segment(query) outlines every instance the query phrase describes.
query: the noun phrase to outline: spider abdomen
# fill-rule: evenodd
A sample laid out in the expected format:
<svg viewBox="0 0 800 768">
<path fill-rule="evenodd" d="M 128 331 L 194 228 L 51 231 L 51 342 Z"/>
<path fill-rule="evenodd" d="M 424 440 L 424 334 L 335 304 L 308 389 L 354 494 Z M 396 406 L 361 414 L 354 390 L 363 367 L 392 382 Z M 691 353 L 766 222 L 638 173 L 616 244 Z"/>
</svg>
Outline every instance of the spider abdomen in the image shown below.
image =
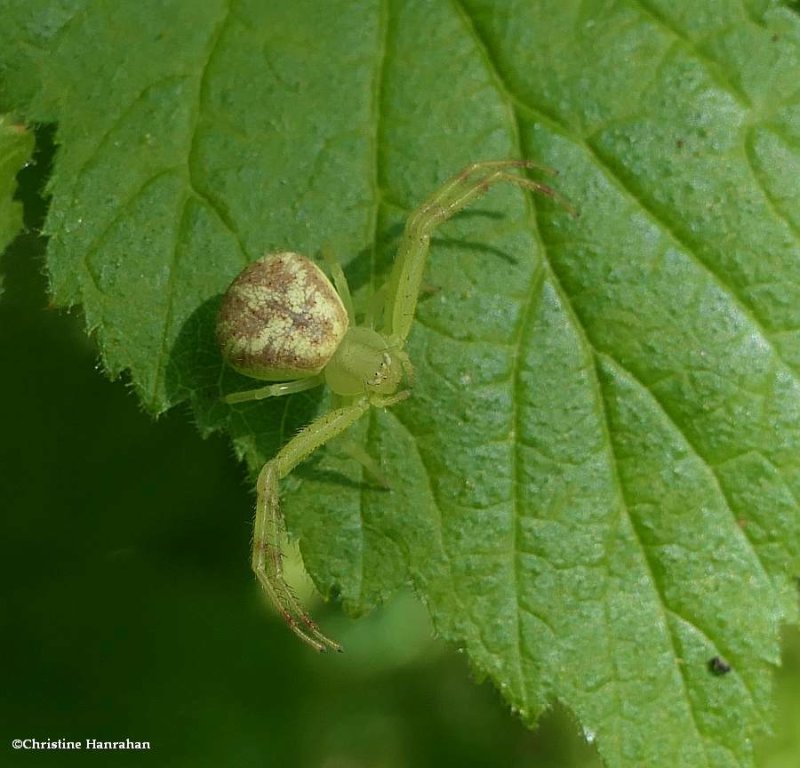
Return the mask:
<svg viewBox="0 0 800 768">
<path fill-rule="evenodd" d="M 348 316 L 341 299 L 323 272 L 306 257 L 293 251 L 268 254 L 252 263 L 239 274 L 224 294 L 217 320 L 217 338 L 224 360 L 239 372 L 254 378 L 271 381 L 307 378 L 318 374 L 330 360 L 348 329 Z"/>
</svg>

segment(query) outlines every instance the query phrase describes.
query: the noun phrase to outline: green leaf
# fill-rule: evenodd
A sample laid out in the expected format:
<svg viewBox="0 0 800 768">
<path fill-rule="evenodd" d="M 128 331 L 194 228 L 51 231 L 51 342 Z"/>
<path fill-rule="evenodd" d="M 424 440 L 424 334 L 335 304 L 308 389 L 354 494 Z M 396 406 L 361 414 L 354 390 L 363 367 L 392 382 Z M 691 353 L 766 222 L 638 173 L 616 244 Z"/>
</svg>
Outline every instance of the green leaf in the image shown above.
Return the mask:
<svg viewBox="0 0 800 768">
<path fill-rule="evenodd" d="M 22 227 L 22 208 L 20 203 L 14 201 L 13 196 L 16 189 L 16 175 L 29 159 L 33 148 L 33 137 L 24 127 L 13 122 L 6 116 L 0 114 L 0 256 Z M 0 275 L 0 293 L 2 293 L 2 279 Z"/>
<path fill-rule="evenodd" d="M 244 264 L 268 250 L 288 248 L 314 254 L 327 243 L 339 254 L 361 302 L 385 279 L 405 216 L 444 179 L 471 160 L 526 156 L 560 170 L 556 186 L 581 211 L 579 220 L 513 187 L 499 188 L 437 233 L 409 350 L 418 378 L 412 399 L 388 412 L 374 412 L 346 437 L 365 441 L 391 481 L 391 492 L 373 487 L 338 439 L 286 482 L 286 516 L 322 591 L 336 591 L 351 612 L 367 610 L 409 579 L 429 606 L 439 634 L 465 648 L 476 670 L 493 678 L 510 704 L 530 723 L 556 698 L 572 710 L 609 766 L 751 766 L 754 739 L 767 729 L 771 668 L 778 662 L 780 623 L 795 619 L 800 523 L 800 186 L 800 24 L 794 10 L 770 0 L 528 2 L 295 2 L 6 2 L 0 40 L 4 100 L 32 121 L 57 121 L 60 149 L 51 187 L 49 267 L 55 301 L 81 305 L 111 375 L 127 370 L 143 403 L 156 414 L 188 397 L 203 432 L 225 426 L 254 470 L 328 402 L 322 392 L 228 410 L 218 396 L 247 382 L 224 369 L 213 344 L 213 319 L 220 293 Z M 707 665 L 717 655 L 731 663 L 731 673 L 715 677 Z"/>
</svg>

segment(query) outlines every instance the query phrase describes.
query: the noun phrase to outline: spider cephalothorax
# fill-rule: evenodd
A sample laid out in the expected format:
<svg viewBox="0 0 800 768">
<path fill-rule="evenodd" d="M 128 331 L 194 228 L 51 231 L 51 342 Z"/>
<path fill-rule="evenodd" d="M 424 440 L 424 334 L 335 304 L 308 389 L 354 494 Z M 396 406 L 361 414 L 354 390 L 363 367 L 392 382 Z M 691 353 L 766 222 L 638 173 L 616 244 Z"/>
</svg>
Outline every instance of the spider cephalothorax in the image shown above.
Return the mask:
<svg viewBox="0 0 800 768">
<path fill-rule="evenodd" d="M 279 483 L 298 463 L 353 424 L 372 406 L 389 407 L 408 397 L 413 383 L 413 368 L 404 348 L 414 318 L 432 231 L 495 184 L 505 181 L 555 198 L 571 211 L 558 194 L 545 185 L 509 171 L 514 168 L 540 168 L 529 161 L 507 160 L 473 163 L 443 185 L 409 216 L 389 280 L 377 294 L 383 306 L 373 308 L 365 325 L 356 324 L 348 286 L 340 266 L 329 258 L 335 288 L 315 263 L 292 251 L 269 254 L 247 266 L 224 294 L 218 317 L 217 337 L 224 359 L 240 373 L 272 383 L 257 389 L 227 395 L 226 402 L 237 403 L 290 394 L 324 384 L 334 393 L 334 407 L 299 432 L 260 472 L 257 484 L 257 505 L 254 527 L 252 565 L 260 583 L 294 632 L 315 650 L 341 649 L 321 632 L 293 595 L 282 575 L 282 556 L 277 544 L 282 527 L 279 499 Z"/>
</svg>

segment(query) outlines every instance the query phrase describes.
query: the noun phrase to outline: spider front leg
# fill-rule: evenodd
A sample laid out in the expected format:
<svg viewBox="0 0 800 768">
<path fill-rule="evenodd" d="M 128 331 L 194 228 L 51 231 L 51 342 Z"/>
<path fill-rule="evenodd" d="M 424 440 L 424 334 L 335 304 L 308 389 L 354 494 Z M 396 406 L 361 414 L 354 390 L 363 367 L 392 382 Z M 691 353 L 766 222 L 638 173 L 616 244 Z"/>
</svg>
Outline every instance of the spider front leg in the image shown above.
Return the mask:
<svg viewBox="0 0 800 768">
<path fill-rule="evenodd" d="M 500 182 L 507 182 L 553 198 L 573 216 L 577 213 L 560 194 L 546 185 L 510 172 L 511 168 L 534 168 L 553 175 L 556 171 L 526 160 L 503 160 L 473 163 L 446 182 L 409 216 L 388 284 L 384 322 L 386 334 L 401 344 L 406 340 L 413 322 L 418 298 L 422 284 L 426 259 L 432 234 L 438 225 L 450 218 L 489 190 L 491 186 Z"/>
<path fill-rule="evenodd" d="M 223 399 L 227 404 L 236 404 L 269 398 L 289 395 L 319 386 L 324 383 L 324 378 L 321 374 L 310 378 L 273 384 L 250 390 L 240 391 L 226 395 Z"/>
<path fill-rule="evenodd" d="M 302 430 L 261 470 L 257 483 L 257 498 L 252 555 L 252 567 L 260 583 L 273 604 L 296 635 L 311 647 L 320 652 L 330 649 L 341 651 L 339 644 L 324 635 L 302 607 L 284 578 L 280 540 L 283 529 L 283 520 L 280 509 L 279 484 L 297 465 L 320 447 L 355 423 L 371 407 L 368 398 L 363 397 L 352 403 L 333 410 L 313 422 Z"/>
</svg>

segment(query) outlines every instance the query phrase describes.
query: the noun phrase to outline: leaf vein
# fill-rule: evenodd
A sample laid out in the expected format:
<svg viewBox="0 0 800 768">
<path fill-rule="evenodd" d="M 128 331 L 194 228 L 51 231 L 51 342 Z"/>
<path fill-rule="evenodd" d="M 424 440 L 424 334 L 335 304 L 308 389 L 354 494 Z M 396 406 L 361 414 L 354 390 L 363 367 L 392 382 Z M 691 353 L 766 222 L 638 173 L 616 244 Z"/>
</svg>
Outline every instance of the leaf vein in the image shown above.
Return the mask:
<svg viewBox="0 0 800 768">
<path fill-rule="evenodd" d="M 525 643 L 522 630 L 521 611 L 521 584 L 518 549 L 523 505 L 520 495 L 522 486 L 520 475 L 521 460 L 518 446 L 515 439 L 510 453 L 511 461 L 512 492 L 511 496 L 513 525 L 509 551 L 514 582 L 514 594 L 516 609 L 516 659 L 519 690 L 526 710 L 530 707 L 530 700 L 522 665 L 522 654 Z M 508 90 L 500 79 L 485 43 L 460 0 L 452 0 L 452 4 L 463 26 L 485 63 L 487 72 L 494 82 L 506 107 L 513 143 L 517 156 L 522 156 L 519 121 L 512 102 L 507 96 Z M 526 330 L 533 321 L 541 294 L 543 269 L 535 269 L 532 278 L 532 283 L 521 308 L 520 319 L 513 335 L 512 371 L 511 375 L 512 391 L 519 386 L 521 347 Z M 515 437 L 520 431 L 520 414 L 516 399 L 511 397 L 511 422 Z M 532 204 L 530 194 L 525 196 L 529 219 L 540 245 L 541 241 L 535 219 L 535 208 Z M 537 281 L 540 289 L 537 293 L 533 289 Z"/>
<path fill-rule="evenodd" d="M 451 592 L 458 604 L 461 615 L 465 617 L 469 615 L 460 596 L 460 592 L 457 588 L 451 559 L 446 547 L 444 532 L 443 512 L 431 481 L 431 472 L 425 460 L 423 452 L 419 450 L 418 435 L 411 431 L 403 421 L 400 414 L 394 410 L 387 410 L 386 412 L 389 418 L 394 420 L 398 427 L 404 431 L 409 438 L 421 466 L 423 467 L 427 492 L 429 497 L 434 500 L 432 507 L 435 514 L 434 523 L 439 533 L 438 544 L 446 565 L 451 585 Z"/>
<path fill-rule="evenodd" d="M 658 407 L 660 412 L 679 434 L 689 449 L 708 471 L 716 489 L 731 517 L 734 523 L 734 529 L 748 545 L 748 549 L 754 557 L 761 575 L 767 583 L 771 583 L 765 566 L 761 559 L 753 542 L 742 527 L 736 524 L 736 514 L 727 492 L 713 464 L 704 456 L 699 448 L 690 438 L 688 434 L 658 395 L 641 381 L 634 373 L 608 352 L 597 349 L 596 354 L 628 379 L 643 391 L 648 393 L 652 400 Z"/>
<path fill-rule="evenodd" d="M 190 133 L 189 149 L 186 163 L 188 183 L 194 195 L 206 204 L 222 224 L 233 236 L 245 264 L 249 261 L 246 250 L 237 226 L 226 207 L 211 191 L 202 189 L 200 180 L 195 168 L 198 163 L 198 137 L 200 122 L 205 111 L 205 99 L 211 62 L 215 55 L 224 31 L 229 21 L 233 18 L 232 7 L 234 0 L 229 0 L 225 13 L 214 29 L 204 58 L 204 62 L 198 80 L 197 94 Z"/>
<path fill-rule="evenodd" d="M 637 7 L 641 13 L 649 18 L 658 26 L 683 42 L 690 51 L 706 66 L 706 70 L 717 84 L 724 90 L 731 94 L 741 106 L 749 108 L 752 106 L 750 101 L 746 94 L 725 76 L 723 67 L 717 61 L 702 50 L 697 41 L 691 39 L 668 20 L 665 15 L 654 8 L 645 0 L 629 0 L 630 7 Z"/>
<path fill-rule="evenodd" d="M 370 219 L 367 225 L 370 236 L 370 294 L 374 293 L 377 255 L 378 230 L 382 200 L 381 141 L 384 107 L 383 101 L 389 34 L 389 0 L 381 0 L 379 7 L 378 40 L 374 79 L 372 85 L 372 116 L 373 130 L 370 137 L 373 173 L 372 184 L 374 196 Z"/>
<path fill-rule="evenodd" d="M 584 145 L 598 167 L 605 170 L 609 178 L 628 199 L 646 213 L 661 230 L 682 252 L 705 272 L 721 290 L 729 296 L 733 304 L 750 322 L 754 331 L 786 369 L 795 382 L 800 384 L 800 373 L 792 363 L 784 358 L 774 343 L 772 337 L 763 321 L 758 315 L 755 309 L 723 275 L 698 255 L 696 247 L 685 239 L 667 223 L 665 218 L 631 189 L 625 181 L 623 175 L 614 171 L 610 165 L 601 155 L 598 148 L 585 141 Z"/>
<path fill-rule="evenodd" d="M 190 75 L 176 74 L 171 74 L 152 82 L 142 89 L 121 111 L 101 136 L 73 176 L 71 207 L 75 205 L 77 194 L 76 190 L 81 179 L 98 157 L 117 128 L 126 120 L 141 101 L 153 91 L 171 81 L 177 81 L 183 79 L 189 79 Z"/>
<path fill-rule="evenodd" d="M 90 265 L 90 258 L 98 252 L 100 247 L 112 229 L 130 209 L 137 200 L 149 187 L 157 182 L 162 178 L 171 174 L 179 175 L 181 167 L 169 167 L 158 172 L 142 182 L 135 190 L 122 204 L 118 205 L 111 219 L 95 237 L 83 252 L 82 263 L 85 271 L 89 276 L 97 292 L 104 296 L 105 293 Z"/>
<path fill-rule="evenodd" d="M 673 608 L 667 608 L 668 613 L 675 617 L 676 620 L 690 627 L 705 638 L 705 639 L 715 650 L 719 650 L 721 656 L 732 663 L 732 670 L 746 692 L 750 701 L 753 706 L 753 710 L 762 725 L 766 727 L 769 723 L 759 711 L 756 702 L 755 696 L 748 682 L 740 672 L 737 663 L 737 659 L 730 649 L 726 649 L 723 644 L 712 638 L 711 633 L 699 626 L 695 620 L 691 620 L 678 612 Z"/>
<path fill-rule="evenodd" d="M 689 684 L 682 666 L 678 661 L 679 657 L 675 639 L 667 617 L 669 608 L 661 591 L 647 550 L 643 543 L 635 518 L 631 513 L 623 482 L 618 470 L 619 461 L 616 455 L 611 427 L 608 418 L 608 408 L 597 368 L 598 356 L 595 352 L 594 380 L 599 401 L 600 415 L 609 453 L 609 464 L 614 480 L 621 506 L 634 534 L 653 592 L 659 598 L 653 602 L 660 608 L 664 631 L 672 651 L 671 655 L 683 689 L 683 697 L 696 734 L 703 751 L 706 765 L 711 768 L 711 762 L 708 755 L 702 729 L 689 692 Z"/>
<path fill-rule="evenodd" d="M 151 406 L 156 407 L 159 402 L 159 391 L 166 372 L 169 357 L 168 352 L 174 307 L 174 283 L 179 257 L 179 242 L 186 222 L 188 198 L 186 196 L 183 201 L 177 239 L 172 254 L 167 281 L 166 305 L 164 315 L 160 348 L 156 360 L 156 369 L 150 396 Z M 190 131 L 190 145 L 186 163 L 189 184 L 191 192 L 209 205 L 226 224 L 225 219 L 216 208 L 211 200 L 201 193 L 194 182 L 192 167 L 192 158 L 196 150 L 196 141 L 199 122 L 202 111 L 203 92 L 210 64 L 230 15 L 232 0 L 229 1 L 224 14 L 213 30 L 198 80 L 198 93 Z M 239 245 L 241 253 L 245 256 L 240 239 L 235 230 L 228 227 Z"/>
<path fill-rule="evenodd" d="M 744 158 L 754 181 L 761 191 L 763 196 L 776 218 L 787 226 L 795 236 L 795 240 L 800 241 L 800 228 L 791 217 L 781 210 L 778 200 L 770 191 L 768 185 L 763 181 L 764 174 L 758 167 L 753 142 L 754 138 L 753 133 L 755 128 L 751 125 L 746 132 L 744 143 Z M 758 287 L 751 283 L 750 288 Z M 759 288 L 765 284 L 758 284 Z M 784 327 L 779 331 L 786 331 Z"/>
<path fill-rule="evenodd" d="M 754 307 L 705 260 L 701 259 L 695 246 L 685 240 L 671 227 L 667 224 L 665 217 L 648 204 L 626 183 L 622 174 L 615 171 L 609 162 L 601 155 L 600 150 L 588 137 L 579 138 L 569 131 L 568 127 L 560 117 L 546 114 L 516 96 L 508 87 L 500 69 L 497 58 L 492 55 L 487 43 L 472 25 L 472 33 L 478 40 L 486 62 L 500 91 L 515 110 L 525 113 L 540 121 L 546 120 L 554 125 L 560 133 L 570 140 L 583 147 L 596 167 L 605 171 L 607 178 L 616 185 L 628 200 L 648 214 L 651 219 L 670 239 L 713 279 L 722 290 L 730 295 L 735 304 L 751 322 L 760 337 L 782 363 L 794 380 L 800 383 L 800 371 L 789 361 L 782 356 L 773 342 L 764 322 L 758 315 Z"/>
</svg>

